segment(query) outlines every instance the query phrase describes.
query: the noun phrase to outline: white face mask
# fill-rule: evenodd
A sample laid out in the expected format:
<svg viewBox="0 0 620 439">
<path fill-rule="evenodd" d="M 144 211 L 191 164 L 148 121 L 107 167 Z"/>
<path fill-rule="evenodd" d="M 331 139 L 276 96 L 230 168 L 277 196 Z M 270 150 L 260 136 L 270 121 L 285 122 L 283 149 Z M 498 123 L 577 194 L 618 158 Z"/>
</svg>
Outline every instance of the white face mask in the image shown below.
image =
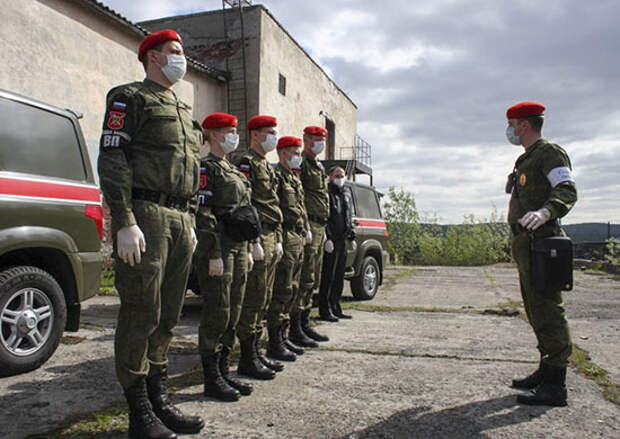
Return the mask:
<svg viewBox="0 0 620 439">
<path fill-rule="evenodd" d="M 294 155 L 287 161 L 290 168 L 292 169 L 296 169 L 300 167 L 302 162 L 302 157 L 297 155 Z"/>
<path fill-rule="evenodd" d="M 227 154 L 233 151 L 237 148 L 239 141 L 239 136 L 238 134 L 230 133 L 225 134 L 225 138 L 224 142 L 219 142 L 223 152 Z"/>
<path fill-rule="evenodd" d="M 278 140 L 277 136 L 272 134 L 267 134 L 266 139 L 265 141 L 261 142 L 261 145 L 265 153 L 271 152 L 272 151 L 276 148 Z"/>
<path fill-rule="evenodd" d="M 167 64 L 161 68 L 162 72 L 170 82 L 174 84 L 183 78 L 186 72 L 187 62 L 185 56 L 181 55 L 167 54 Z"/>
<path fill-rule="evenodd" d="M 514 145 L 519 146 L 521 145 L 521 141 L 520 136 L 515 135 L 514 128 L 515 127 L 509 126 L 506 129 L 506 136 L 509 142 Z"/>
<path fill-rule="evenodd" d="M 326 142 L 323 140 L 319 141 L 315 141 L 313 147 L 312 146 L 312 151 L 313 153 L 318 155 L 319 154 L 324 150 Z"/>
<path fill-rule="evenodd" d="M 332 183 L 341 188 L 344 186 L 345 182 L 345 178 L 335 178 L 331 180 L 332 182 Z"/>
</svg>

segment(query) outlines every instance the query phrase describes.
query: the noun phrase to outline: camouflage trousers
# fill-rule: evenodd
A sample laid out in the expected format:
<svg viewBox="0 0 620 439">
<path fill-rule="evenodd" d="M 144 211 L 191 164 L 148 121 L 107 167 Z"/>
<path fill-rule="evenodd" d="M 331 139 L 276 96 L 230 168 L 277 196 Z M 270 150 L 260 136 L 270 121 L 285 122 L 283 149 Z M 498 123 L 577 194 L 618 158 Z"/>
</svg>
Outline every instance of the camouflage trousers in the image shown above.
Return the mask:
<svg viewBox="0 0 620 439">
<path fill-rule="evenodd" d="M 284 253 L 282 258 L 276 268 L 272 299 L 267 314 L 267 319 L 269 327 L 276 327 L 281 326 L 290 319 L 289 315 L 294 306 L 297 302 L 299 289 L 299 281 L 301 273 L 301 266 L 303 259 L 304 241 L 304 237 L 297 233 L 286 229 L 283 233 L 283 247 Z"/>
<path fill-rule="evenodd" d="M 191 215 L 159 206 L 153 203 L 134 200 L 133 211 L 137 224 L 145 235 L 146 251 L 142 255 L 141 263 L 132 267 L 119 259 L 115 249 L 115 285 L 120 297 L 120 307 L 115 336 L 115 362 L 117 377 L 122 387 L 126 389 L 133 386 L 140 377 L 165 372 L 168 361 L 167 353 L 173 335 L 172 330 L 177 324 L 183 304 L 186 284 L 191 263 L 192 248 L 191 235 Z"/>
<path fill-rule="evenodd" d="M 541 357 L 545 363 L 559 367 L 567 367 L 572 350 L 572 346 L 570 334 L 563 303 L 561 291 L 545 290 L 535 290 L 532 286 L 531 267 L 530 239 L 527 233 L 520 233 L 513 238 L 512 245 L 512 253 L 518 267 L 521 292 L 526 314 L 536 336 Z"/>
<path fill-rule="evenodd" d="M 313 221 L 309 222 L 312 234 L 312 243 L 305 245 L 300 285 L 299 299 L 297 303 L 298 312 L 311 309 L 312 305 L 312 296 L 315 290 L 319 289 L 322 268 L 323 252 L 323 248 L 325 233 L 325 226 Z"/>
<path fill-rule="evenodd" d="M 234 242 L 223 233 L 220 236 L 221 253 L 224 265 L 224 276 L 208 276 L 209 258 L 199 253 L 197 259 L 198 264 L 197 272 L 203 304 L 199 329 L 199 352 L 203 355 L 212 355 L 221 350 L 224 345 L 231 351 L 234 347 L 236 331 L 240 315 L 246 287 L 248 258 L 248 242 Z"/>
<path fill-rule="evenodd" d="M 263 248 L 265 255 L 264 261 L 255 261 L 253 270 L 248 275 L 246 290 L 238 326 L 237 330 L 239 339 L 244 340 L 254 335 L 262 333 L 262 321 L 271 302 L 272 296 L 277 262 L 276 245 L 276 231 L 265 230 L 260 238 L 260 242 Z"/>
</svg>

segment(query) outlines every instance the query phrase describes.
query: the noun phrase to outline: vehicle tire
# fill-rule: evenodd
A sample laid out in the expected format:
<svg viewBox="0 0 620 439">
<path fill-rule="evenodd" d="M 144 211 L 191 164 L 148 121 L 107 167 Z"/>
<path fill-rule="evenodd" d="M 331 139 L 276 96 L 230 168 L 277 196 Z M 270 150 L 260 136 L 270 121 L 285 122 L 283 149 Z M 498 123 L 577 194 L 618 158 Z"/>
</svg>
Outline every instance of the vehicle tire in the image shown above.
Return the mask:
<svg viewBox="0 0 620 439">
<path fill-rule="evenodd" d="M 371 256 L 366 256 L 363 261 L 360 272 L 360 275 L 351 279 L 351 288 L 354 298 L 358 300 L 370 300 L 374 298 L 377 292 L 379 284 L 380 274 L 379 266 L 375 258 Z"/>
<path fill-rule="evenodd" d="M 0 376 L 8 376 L 33 370 L 39 367 L 48 360 L 57 348 L 64 330 L 67 316 L 66 305 L 61 287 L 50 274 L 38 268 L 30 266 L 17 266 L 0 271 Z"/>
</svg>

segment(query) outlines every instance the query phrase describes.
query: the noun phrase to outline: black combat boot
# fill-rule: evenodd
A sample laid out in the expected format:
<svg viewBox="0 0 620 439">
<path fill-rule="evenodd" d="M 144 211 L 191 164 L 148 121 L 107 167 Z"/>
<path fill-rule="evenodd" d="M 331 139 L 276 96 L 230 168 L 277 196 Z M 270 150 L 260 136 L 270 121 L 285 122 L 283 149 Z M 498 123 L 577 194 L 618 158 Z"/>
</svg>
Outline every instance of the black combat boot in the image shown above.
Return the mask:
<svg viewBox="0 0 620 439">
<path fill-rule="evenodd" d="M 198 433 L 205 425 L 203 420 L 198 416 L 193 416 L 185 415 L 176 407 L 171 402 L 168 396 L 168 377 L 166 373 L 160 373 L 148 377 L 146 381 L 148 396 L 153 408 L 154 413 L 169 429 L 177 433 L 182 433 L 189 434 Z"/>
<path fill-rule="evenodd" d="M 282 339 L 285 347 L 289 350 L 296 354 L 297 356 L 301 356 L 305 352 L 303 348 L 296 345 L 288 339 L 288 322 L 285 322 L 282 327 L 281 329 Z"/>
<path fill-rule="evenodd" d="M 279 326 L 268 327 L 269 341 L 267 351 L 268 356 L 279 360 L 292 362 L 296 360 L 297 356 L 292 352 L 288 350 L 284 343 L 282 336 L 282 328 Z"/>
<path fill-rule="evenodd" d="M 311 310 L 309 309 L 301 312 L 301 327 L 303 332 L 309 337 L 316 341 L 321 342 L 325 342 L 329 341 L 329 337 L 322 335 L 314 330 L 310 325 L 310 318 L 309 318 Z"/>
<path fill-rule="evenodd" d="M 318 347 L 318 343 L 311 338 L 310 339 L 302 329 L 301 324 L 301 315 L 299 312 L 291 316 L 291 325 L 289 335 L 289 340 L 298 346 L 307 347 L 313 348 Z"/>
<path fill-rule="evenodd" d="M 165 426 L 161 420 L 157 417 L 153 411 L 152 406 L 149 400 L 146 385 L 146 380 L 141 377 L 134 386 L 124 390 L 129 409 L 129 427 L 128 434 L 130 438 L 141 439 L 176 439 L 177 435 Z"/>
<path fill-rule="evenodd" d="M 320 292 L 319 293 L 319 320 L 331 322 L 338 322 L 338 319 L 332 312 L 328 297 Z"/>
<path fill-rule="evenodd" d="M 343 313 L 339 300 L 333 302 L 332 311 L 333 315 L 339 319 L 352 319 L 352 316 Z"/>
<path fill-rule="evenodd" d="M 254 340 L 254 336 L 251 336 L 244 340 L 240 340 L 241 354 L 237 370 L 239 374 L 263 380 L 269 380 L 275 378 L 275 372 L 261 363 L 258 357 Z"/>
<path fill-rule="evenodd" d="M 262 328 L 259 333 L 254 336 L 254 341 L 258 359 L 262 364 L 276 372 L 280 372 L 284 369 L 284 365 L 276 360 L 271 360 L 264 355 L 261 350 L 260 344 L 260 340 L 262 335 Z"/>
<path fill-rule="evenodd" d="M 220 361 L 220 352 L 212 355 L 203 355 L 202 360 L 204 376 L 204 395 L 212 397 L 224 401 L 237 401 L 240 397 L 240 392 L 229 385 L 224 379 L 221 374 L 219 365 Z"/>
<path fill-rule="evenodd" d="M 233 378 L 230 372 L 229 359 L 229 355 L 230 351 L 227 347 L 223 347 L 220 356 L 219 366 L 222 377 L 226 383 L 235 389 L 237 389 L 241 395 L 247 396 L 251 394 L 253 390 L 253 386 L 251 384 L 240 381 Z"/>
<path fill-rule="evenodd" d="M 567 390 L 565 385 L 566 375 L 566 367 L 560 367 L 545 365 L 542 382 L 538 387 L 526 395 L 517 395 L 517 401 L 522 404 L 531 405 L 557 406 L 558 407 L 567 405 Z"/>
<path fill-rule="evenodd" d="M 541 384 L 544 373 L 545 364 L 541 359 L 538 369 L 528 376 L 522 379 L 513 379 L 511 387 L 517 389 L 523 389 L 528 390 L 536 388 L 540 384 Z"/>
</svg>

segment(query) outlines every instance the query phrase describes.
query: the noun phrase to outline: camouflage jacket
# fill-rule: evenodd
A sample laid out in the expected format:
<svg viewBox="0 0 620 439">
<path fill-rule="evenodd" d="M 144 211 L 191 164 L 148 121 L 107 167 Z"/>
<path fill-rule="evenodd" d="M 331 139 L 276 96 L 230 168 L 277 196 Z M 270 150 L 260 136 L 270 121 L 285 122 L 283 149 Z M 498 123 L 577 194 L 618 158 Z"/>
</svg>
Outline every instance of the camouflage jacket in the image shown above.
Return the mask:
<svg viewBox="0 0 620 439">
<path fill-rule="evenodd" d="M 146 189 L 190 200 L 190 208 L 195 211 L 195 195 L 198 188 L 200 168 L 200 147 L 202 143 L 202 131 L 199 123 L 192 118 L 191 107 L 179 100 L 174 92 L 148 79 L 143 81 L 122 85 L 110 90 L 107 96 L 107 107 L 100 144 L 100 153 L 98 161 L 98 170 L 101 188 L 111 212 L 114 229 L 136 224 L 132 209 L 132 189 Z"/>
</svg>

